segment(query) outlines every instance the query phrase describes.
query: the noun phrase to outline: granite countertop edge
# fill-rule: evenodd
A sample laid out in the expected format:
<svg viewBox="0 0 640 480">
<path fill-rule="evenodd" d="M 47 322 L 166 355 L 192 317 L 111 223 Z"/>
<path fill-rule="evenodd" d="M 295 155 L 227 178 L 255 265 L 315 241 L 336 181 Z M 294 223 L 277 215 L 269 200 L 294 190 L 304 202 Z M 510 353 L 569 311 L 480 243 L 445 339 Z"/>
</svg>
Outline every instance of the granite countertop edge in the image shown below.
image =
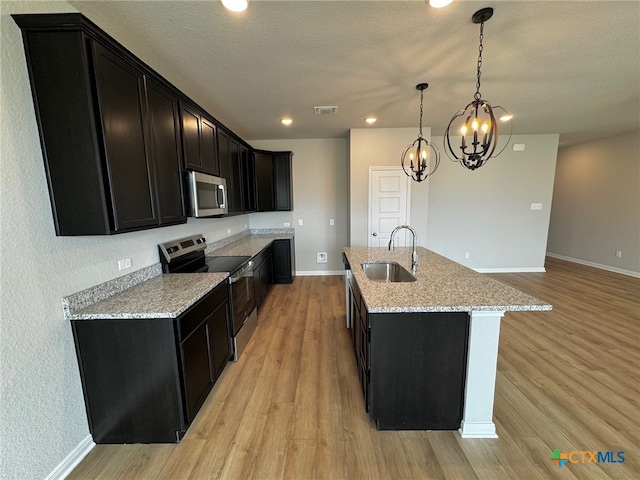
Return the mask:
<svg viewBox="0 0 640 480">
<path fill-rule="evenodd" d="M 177 318 L 208 293 L 228 278 L 229 273 L 162 274 L 159 264 L 136 272 L 120 277 L 62 299 L 64 317 L 69 320 L 126 319 L 150 319 Z M 292 229 L 265 229 L 252 231 L 233 238 L 231 242 L 226 239 L 210 244 L 205 252 L 209 256 L 256 256 L 276 239 L 293 239 L 296 232 Z M 184 275 L 191 275 L 193 279 L 189 280 Z"/>
<path fill-rule="evenodd" d="M 417 281 L 404 283 L 392 283 L 378 282 L 368 279 L 359 264 L 367 262 L 396 262 L 411 272 L 411 248 L 401 247 L 391 251 L 383 247 L 345 247 L 343 251 L 351 266 L 352 275 L 358 285 L 360 293 L 369 313 L 468 312 L 544 311 L 552 311 L 552 305 L 503 283 L 439 255 L 423 247 L 417 247 L 419 261 L 415 276 Z"/>
<path fill-rule="evenodd" d="M 183 273 L 179 274 L 163 274 L 139 284 L 85 308 L 74 312 L 69 312 L 68 320 L 141 319 L 153 319 L 176 318 L 225 281 L 229 277 L 228 273 Z"/>
</svg>

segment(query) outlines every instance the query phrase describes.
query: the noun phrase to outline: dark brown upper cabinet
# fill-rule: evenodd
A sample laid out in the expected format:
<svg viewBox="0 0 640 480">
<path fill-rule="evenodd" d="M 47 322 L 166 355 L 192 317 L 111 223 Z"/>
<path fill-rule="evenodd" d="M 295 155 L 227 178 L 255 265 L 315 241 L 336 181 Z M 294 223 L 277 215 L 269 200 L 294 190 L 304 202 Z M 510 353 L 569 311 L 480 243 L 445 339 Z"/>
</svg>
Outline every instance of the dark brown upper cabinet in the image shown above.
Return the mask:
<svg viewBox="0 0 640 480">
<path fill-rule="evenodd" d="M 240 147 L 240 155 L 243 178 L 243 199 L 244 211 L 247 213 L 257 211 L 255 162 L 252 150 L 241 144 Z"/>
<path fill-rule="evenodd" d="M 184 159 L 184 165 L 186 169 L 198 171 L 216 176 L 220 176 L 217 142 L 217 128 L 214 122 L 196 107 L 183 102 L 181 102 L 180 114 L 181 118 Z"/>
<path fill-rule="evenodd" d="M 221 127 L 218 131 L 218 154 L 220 170 L 220 177 L 226 179 L 228 195 L 228 214 L 240 214 L 245 212 L 244 203 L 244 187 L 242 161 L 240 153 L 240 142 L 232 136 L 232 134 Z"/>
<path fill-rule="evenodd" d="M 178 99 L 164 88 L 147 77 L 146 82 L 147 101 L 150 130 L 150 141 L 151 151 L 155 166 L 156 178 L 156 195 L 161 225 L 186 222 L 182 178 L 180 165 L 181 161 L 179 115 Z"/>
<path fill-rule="evenodd" d="M 255 177 L 257 200 L 257 211 L 293 211 L 292 159 L 292 152 L 273 152 L 260 150 L 256 150 L 254 154 L 255 168 Z"/>
<path fill-rule="evenodd" d="M 13 15 L 15 21 L 22 30 L 27 62 L 57 235 L 84 235 L 111 234 L 186 222 L 181 175 L 181 153 L 179 133 L 178 98 L 170 85 L 81 14 L 54 14 L 50 15 Z"/>
</svg>

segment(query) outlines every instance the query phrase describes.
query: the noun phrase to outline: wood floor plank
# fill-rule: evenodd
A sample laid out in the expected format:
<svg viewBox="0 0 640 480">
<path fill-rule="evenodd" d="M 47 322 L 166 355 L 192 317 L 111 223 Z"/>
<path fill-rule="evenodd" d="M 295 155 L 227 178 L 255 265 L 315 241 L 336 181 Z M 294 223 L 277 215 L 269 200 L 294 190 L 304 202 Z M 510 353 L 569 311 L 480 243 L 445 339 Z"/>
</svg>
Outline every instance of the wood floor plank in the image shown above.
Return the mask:
<svg viewBox="0 0 640 480">
<path fill-rule="evenodd" d="M 69 476 L 69 480 L 212 479 L 296 480 L 325 479 L 339 480 L 498 479 L 541 480 L 640 479 L 640 280 L 554 259 L 548 259 L 545 273 L 493 274 L 489 276 L 554 304 L 552 312 L 508 312 L 502 320 L 494 414 L 499 439 L 461 439 L 457 432 L 406 431 L 377 431 L 364 409 L 349 330 L 345 328 L 344 284 L 342 277 L 296 277 L 292 285 L 275 285 L 261 308 L 258 327 L 239 362 L 228 364 L 180 445 L 97 445 Z M 576 463 L 560 467 L 550 459 L 554 449 L 567 453 L 573 451 L 625 451 L 625 463 Z"/>
<path fill-rule="evenodd" d="M 259 448 L 256 460 L 256 464 L 251 477 L 254 480 L 278 480 L 284 478 L 286 460 L 290 436 L 290 426 L 293 413 L 293 403 L 272 403 L 269 410 L 263 433 L 262 441 Z"/>
</svg>

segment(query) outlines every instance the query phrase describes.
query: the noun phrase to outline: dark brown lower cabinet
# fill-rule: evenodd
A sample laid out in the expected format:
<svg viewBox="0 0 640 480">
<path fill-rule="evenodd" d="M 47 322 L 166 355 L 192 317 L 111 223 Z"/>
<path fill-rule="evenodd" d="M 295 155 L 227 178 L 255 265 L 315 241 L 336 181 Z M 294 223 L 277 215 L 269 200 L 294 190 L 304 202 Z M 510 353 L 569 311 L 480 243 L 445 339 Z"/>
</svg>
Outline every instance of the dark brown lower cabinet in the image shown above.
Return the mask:
<svg viewBox="0 0 640 480">
<path fill-rule="evenodd" d="M 228 302 L 228 287 L 226 283 L 217 287 L 178 318 L 74 320 L 72 325 L 90 430 L 94 440 L 97 444 L 122 443 L 175 443 L 181 440 L 231 355 Z"/>
<path fill-rule="evenodd" d="M 352 279 L 351 290 L 352 337 L 360 381 L 365 401 L 365 407 L 379 430 L 455 430 L 460 427 L 464 401 L 464 391 L 468 345 L 469 315 L 464 312 L 369 313 L 361 299 L 356 281 Z"/>
<path fill-rule="evenodd" d="M 295 244 L 294 237 L 290 239 L 276 239 L 273 243 L 274 269 L 274 283 L 279 284 L 288 284 L 292 283 L 295 276 Z"/>
<path fill-rule="evenodd" d="M 269 245 L 254 257 L 254 280 L 255 302 L 259 311 L 271 288 L 274 282 L 273 277 L 273 246 Z"/>
</svg>

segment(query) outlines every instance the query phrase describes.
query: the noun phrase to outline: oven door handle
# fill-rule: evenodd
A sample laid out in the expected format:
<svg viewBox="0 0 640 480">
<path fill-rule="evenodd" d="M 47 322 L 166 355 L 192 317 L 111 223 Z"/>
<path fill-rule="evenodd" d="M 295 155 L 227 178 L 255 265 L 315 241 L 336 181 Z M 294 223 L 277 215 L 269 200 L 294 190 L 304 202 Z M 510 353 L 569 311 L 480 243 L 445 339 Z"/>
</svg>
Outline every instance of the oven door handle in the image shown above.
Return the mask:
<svg viewBox="0 0 640 480">
<path fill-rule="evenodd" d="M 248 271 L 252 270 L 253 265 L 253 261 L 249 261 L 242 269 L 237 272 L 232 276 L 229 277 L 229 283 L 233 284 L 234 283 L 235 283 L 245 276 L 245 275 Z"/>
</svg>

